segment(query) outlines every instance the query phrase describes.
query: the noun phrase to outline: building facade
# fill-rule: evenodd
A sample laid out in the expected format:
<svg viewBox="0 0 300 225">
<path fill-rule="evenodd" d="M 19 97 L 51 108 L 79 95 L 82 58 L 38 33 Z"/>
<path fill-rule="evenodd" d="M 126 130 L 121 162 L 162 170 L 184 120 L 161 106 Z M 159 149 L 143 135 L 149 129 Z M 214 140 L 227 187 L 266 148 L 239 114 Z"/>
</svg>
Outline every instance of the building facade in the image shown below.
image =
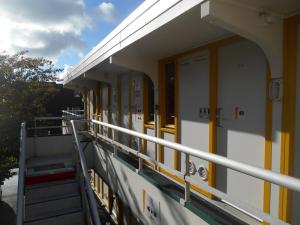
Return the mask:
<svg viewBox="0 0 300 225">
<path fill-rule="evenodd" d="M 147 0 L 140 6 L 90 52 L 74 70 L 64 78 L 64 86 L 81 92 L 84 97 L 85 119 L 100 121 L 180 144 L 275 172 L 300 178 L 300 168 L 297 162 L 300 156 L 300 2 L 296 0 L 283 1 L 271 0 L 254 1 L 234 0 Z M 101 126 L 94 123 L 87 126 L 94 137 L 93 147 L 86 153 L 93 176 L 93 184 L 98 195 L 112 212 L 118 224 L 270 224 L 264 220 L 265 215 L 270 216 L 271 224 L 277 224 L 277 219 L 292 224 L 300 224 L 299 206 L 300 194 L 270 182 L 255 178 L 185 153 Z M 180 174 L 186 175 L 189 167 L 191 200 L 185 203 L 183 191 L 186 181 Z M 144 160 L 142 170 L 138 170 L 138 160 L 133 151 L 141 152 L 149 158 Z M 113 148 L 105 142 L 105 136 L 120 143 L 116 155 Z M 121 149 L 132 149 L 126 154 Z"/>
</svg>

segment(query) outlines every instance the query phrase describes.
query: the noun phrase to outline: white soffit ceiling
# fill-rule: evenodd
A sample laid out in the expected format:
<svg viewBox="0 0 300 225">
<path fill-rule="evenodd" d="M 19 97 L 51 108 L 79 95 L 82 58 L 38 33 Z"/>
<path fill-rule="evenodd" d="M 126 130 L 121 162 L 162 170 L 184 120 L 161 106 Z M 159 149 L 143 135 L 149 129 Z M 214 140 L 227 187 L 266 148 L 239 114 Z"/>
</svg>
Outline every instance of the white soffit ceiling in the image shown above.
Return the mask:
<svg viewBox="0 0 300 225">
<path fill-rule="evenodd" d="M 125 48 L 116 54 L 132 56 L 138 56 L 147 58 L 149 57 L 153 59 L 159 59 L 173 55 L 193 48 L 198 47 L 204 44 L 224 37 L 233 35 L 233 34 L 223 29 L 216 26 L 205 21 L 201 20 L 200 13 L 200 6 L 197 6 L 192 9 L 168 23 L 144 37 Z"/>
</svg>

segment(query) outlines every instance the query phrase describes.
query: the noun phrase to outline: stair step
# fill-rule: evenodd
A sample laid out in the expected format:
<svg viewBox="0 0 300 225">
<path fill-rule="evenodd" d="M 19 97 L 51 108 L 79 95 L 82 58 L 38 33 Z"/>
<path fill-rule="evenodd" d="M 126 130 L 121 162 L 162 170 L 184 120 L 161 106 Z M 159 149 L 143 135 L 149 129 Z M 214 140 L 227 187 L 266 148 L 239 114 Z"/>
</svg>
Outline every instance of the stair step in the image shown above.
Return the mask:
<svg viewBox="0 0 300 225">
<path fill-rule="evenodd" d="M 47 171 L 43 173 L 45 174 L 31 174 L 27 173 L 27 175 L 25 178 L 25 185 L 28 186 L 39 184 L 47 183 L 57 181 L 62 181 L 70 179 L 75 179 L 75 172 L 74 168 L 68 168 L 67 170 L 61 171 Z"/>
<path fill-rule="evenodd" d="M 57 199 L 67 195 L 74 195 L 79 194 L 79 188 L 77 182 L 74 181 L 76 180 L 71 180 L 68 182 L 57 182 L 53 184 L 53 182 L 50 186 L 48 183 L 43 185 L 40 185 L 26 189 L 25 193 L 26 199 L 26 204 L 30 204 L 35 203 Z"/>
<path fill-rule="evenodd" d="M 56 181 L 52 181 L 43 183 L 28 185 L 26 186 L 26 190 L 29 190 L 39 188 L 48 187 L 52 186 L 65 184 L 70 183 L 76 183 L 76 180 L 74 179 L 65 179 L 67 180 Z"/>
<path fill-rule="evenodd" d="M 57 215 L 53 217 L 44 218 L 44 219 L 33 220 L 25 223 L 24 225 L 61 225 L 59 224 L 68 225 L 80 224 L 84 225 L 85 224 L 84 220 L 84 216 L 82 211 L 80 210 L 74 210 L 72 211 L 71 211 Z"/>
<path fill-rule="evenodd" d="M 26 205 L 25 210 L 25 221 L 39 220 L 40 219 L 51 217 L 59 215 L 63 213 L 66 213 L 72 210 L 80 210 L 81 208 L 81 199 L 79 195 L 58 199 L 32 204 Z"/>
</svg>

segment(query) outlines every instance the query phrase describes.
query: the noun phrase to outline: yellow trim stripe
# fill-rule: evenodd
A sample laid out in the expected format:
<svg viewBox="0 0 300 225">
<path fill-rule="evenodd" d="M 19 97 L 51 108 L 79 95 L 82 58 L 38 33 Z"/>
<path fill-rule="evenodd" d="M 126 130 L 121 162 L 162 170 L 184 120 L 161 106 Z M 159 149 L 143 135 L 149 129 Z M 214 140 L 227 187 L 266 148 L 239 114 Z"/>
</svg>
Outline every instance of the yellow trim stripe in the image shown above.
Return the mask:
<svg viewBox="0 0 300 225">
<path fill-rule="evenodd" d="M 174 142 L 177 143 L 179 142 L 178 130 L 179 124 L 178 125 L 179 107 L 179 68 L 178 59 L 176 59 L 175 61 L 174 59 L 175 69 L 175 85 L 174 83 L 175 89 L 174 97 L 175 103 L 174 108 L 175 106 L 174 113 Z M 174 150 L 174 167 L 172 167 L 176 170 L 180 170 L 180 167 L 181 153 L 175 149 Z"/>
<path fill-rule="evenodd" d="M 218 87 L 218 50 L 216 47 L 212 47 L 210 51 L 210 83 L 209 104 L 210 108 L 209 129 L 209 152 L 212 153 L 216 153 L 217 149 L 217 122 L 216 115 L 217 111 Z M 214 187 L 216 186 L 216 165 L 213 163 L 209 162 L 208 165 L 208 185 Z M 213 195 L 209 195 L 209 199 L 210 197 L 212 200 Z"/>
<path fill-rule="evenodd" d="M 270 170 L 271 170 L 272 166 L 272 119 L 273 121 L 272 112 L 272 102 L 269 97 L 270 84 L 271 78 L 271 74 L 269 65 L 267 63 L 266 74 L 266 100 L 265 121 L 265 151 L 264 168 Z M 264 195 L 263 204 L 263 210 L 264 212 L 269 214 L 270 212 L 271 196 L 271 186 L 270 182 L 264 181 L 263 184 L 263 197 Z M 264 220 L 263 225 L 268 225 L 269 223 L 265 221 Z"/>
</svg>

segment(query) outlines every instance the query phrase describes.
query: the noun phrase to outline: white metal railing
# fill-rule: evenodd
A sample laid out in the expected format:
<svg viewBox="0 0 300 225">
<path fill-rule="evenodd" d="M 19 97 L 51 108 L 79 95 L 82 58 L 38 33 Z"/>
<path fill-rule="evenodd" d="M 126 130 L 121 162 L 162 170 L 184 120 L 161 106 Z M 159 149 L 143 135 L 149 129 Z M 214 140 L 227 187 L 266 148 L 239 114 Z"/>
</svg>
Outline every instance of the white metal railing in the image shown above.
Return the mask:
<svg viewBox="0 0 300 225">
<path fill-rule="evenodd" d="M 71 126 L 64 122 L 72 119 L 74 120 L 78 120 L 83 119 L 83 113 L 82 115 L 83 110 L 62 110 L 62 115 L 61 117 L 57 116 L 41 117 L 35 117 L 33 121 L 34 125 L 26 129 L 29 131 L 33 131 L 32 135 L 31 133 L 27 134 L 36 137 L 40 135 L 43 136 L 63 135 L 67 135 L 71 133 L 69 129 L 71 129 Z M 56 121 L 61 121 L 61 123 L 60 124 L 55 122 Z"/>
<path fill-rule="evenodd" d="M 250 176 L 275 184 L 286 187 L 294 191 L 300 192 L 300 179 L 288 176 L 275 172 L 233 160 L 211 153 L 179 144 L 131 130 L 96 120 L 92 120 L 89 122 L 105 127 L 142 139 L 185 153 L 187 157 L 185 173 L 168 168 L 167 166 L 140 152 L 132 149 L 116 141 L 115 138 L 114 131 L 111 138 L 97 133 L 97 137 L 101 138 L 119 147 L 128 152 L 134 154 L 139 157 L 139 170 L 143 168 L 143 159 L 148 160 L 155 165 L 170 170 L 185 180 L 185 201 L 190 201 L 190 184 L 192 180 L 189 173 L 189 155 L 191 155 L 199 158 L 225 167 Z M 230 202 L 242 210 L 246 211 L 250 215 L 259 220 L 277 224 L 287 225 L 288 223 L 282 221 L 260 210 L 239 201 L 233 199 L 226 194 L 214 188 L 209 186 L 204 182 L 199 186 L 219 198 Z"/>
<path fill-rule="evenodd" d="M 63 130 L 66 129 L 70 128 L 70 126 L 62 124 L 64 119 L 64 117 L 51 116 L 47 117 L 48 116 L 44 117 L 36 117 L 33 119 L 34 125 L 30 127 L 27 128 L 28 132 L 29 132 L 28 135 L 31 136 L 37 137 L 40 136 L 52 136 L 63 135 Z M 61 122 L 62 123 L 58 123 L 60 120 Z M 75 119 L 74 116 L 73 119 Z M 54 121 L 59 121 L 57 122 Z M 33 134 L 32 132 L 33 130 Z"/>
<path fill-rule="evenodd" d="M 16 215 L 16 225 L 23 225 L 24 215 L 24 190 L 25 170 L 25 153 L 26 147 L 25 149 L 26 143 L 26 124 L 24 121 L 21 125 L 20 143 L 19 158 L 19 165 L 18 184 L 17 202 Z"/>
<path fill-rule="evenodd" d="M 96 203 L 94 195 L 89 178 L 87 166 L 84 154 L 81 148 L 80 141 L 79 143 L 76 127 L 73 120 L 70 121 L 71 124 L 75 142 L 81 168 L 84 181 L 85 190 L 87 195 L 89 206 L 89 210 L 90 208 L 93 224 L 94 225 L 101 225 L 101 223 L 99 217 Z"/>
<path fill-rule="evenodd" d="M 83 110 L 62 110 L 62 112 L 63 116 L 61 116 L 65 119 L 73 119 L 74 117 L 79 119 L 83 119 L 84 117 L 83 112 L 85 111 Z"/>
</svg>

